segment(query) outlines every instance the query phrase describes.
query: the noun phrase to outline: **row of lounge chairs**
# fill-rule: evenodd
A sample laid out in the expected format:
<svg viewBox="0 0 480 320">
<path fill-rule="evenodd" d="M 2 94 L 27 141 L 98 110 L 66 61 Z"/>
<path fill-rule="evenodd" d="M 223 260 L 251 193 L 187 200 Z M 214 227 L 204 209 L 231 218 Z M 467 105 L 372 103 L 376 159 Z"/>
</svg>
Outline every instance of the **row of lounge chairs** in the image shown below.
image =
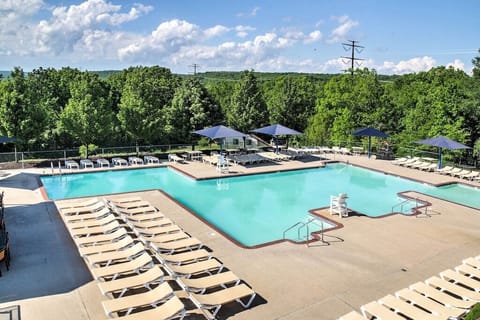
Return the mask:
<svg viewBox="0 0 480 320">
<path fill-rule="evenodd" d="M 402 315 L 410 319 L 435 319 L 439 320 L 460 319 L 476 304 L 480 302 L 480 256 L 464 259 L 461 264 L 453 269 L 449 269 L 442 272 L 438 276 L 434 276 L 429 278 L 423 282 L 418 282 L 408 287 L 398 291 L 393 295 L 388 295 L 376 301 L 371 302 L 361 306 L 361 314 L 356 311 L 353 311 L 339 318 L 339 320 L 350 320 L 381 319 L 406 320 Z"/>
<path fill-rule="evenodd" d="M 205 249 L 202 242 L 188 234 L 156 208 L 139 197 L 130 197 L 119 199 L 95 199 L 58 206 L 60 212 L 81 256 L 83 257 L 93 276 L 98 282 L 99 289 L 108 300 L 103 301 L 102 305 L 108 318 L 117 316 L 124 320 L 141 319 L 165 319 L 182 318 L 189 313 L 186 306 L 192 304 L 181 301 L 186 297 L 209 318 L 215 318 L 221 307 L 225 304 L 236 301 L 246 308 L 250 306 L 256 293 L 231 271 L 227 271 L 224 265 Z M 181 287 L 183 294 L 177 295 L 171 285 L 172 281 Z M 242 299 L 248 299 L 245 303 Z"/>
<path fill-rule="evenodd" d="M 96 166 L 101 168 L 105 167 L 116 166 L 121 166 L 138 165 L 159 163 L 160 162 L 158 158 L 154 156 L 144 156 L 143 160 L 141 157 L 131 156 L 127 158 L 129 160 L 119 157 L 113 157 L 111 160 L 111 164 L 107 159 L 102 158 L 95 160 L 96 164 L 90 159 L 83 159 L 78 162 L 74 160 L 65 160 L 65 168 L 69 169 L 92 168 Z"/>
<path fill-rule="evenodd" d="M 403 157 L 392 161 L 392 163 L 398 165 L 406 167 L 411 168 L 422 170 L 435 172 L 441 174 L 464 179 L 472 181 L 480 181 L 480 172 L 452 166 L 446 166 L 440 169 L 437 169 L 437 164 L 427 161 L 425 161 L 418 157 L 409 158 L 407 157 Z"/>
</svg>

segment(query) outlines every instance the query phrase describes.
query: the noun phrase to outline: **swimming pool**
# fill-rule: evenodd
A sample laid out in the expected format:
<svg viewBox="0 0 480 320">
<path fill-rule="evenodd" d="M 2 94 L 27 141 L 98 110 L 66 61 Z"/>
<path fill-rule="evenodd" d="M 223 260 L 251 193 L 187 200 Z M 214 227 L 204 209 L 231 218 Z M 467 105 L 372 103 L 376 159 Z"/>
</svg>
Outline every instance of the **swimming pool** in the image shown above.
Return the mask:
<svg viewBox="0 0 480 320">
<path fill-rule="evenodd" d="M 391 213 L 392 207 L 404 200 L 398 197 L 397 193 L 410 190 L 424 193 L 455 202 L 463 203 L 471 207 L 480 208 L 480 190 L 459 185 L 452 185 L 437 187 L 345 164 L 330 164 L 323 168 L 309 169 L 206 180 L 194 180 L 170 168 L 154 168 L 71 174 L 59 176 L 45 176 L 41 178 L 50 199 L 58 199 L 155 189 L 161 189 L 216 227 L 243 245 L 253 246 L 282 239 L 284 231 L 297 222 L 308 220 L 308 210 L 328 206 L 330 195 L 345 193 L 349 194 L 348 207 L 358 212 L 374 217 Z M 333 226 L 326 224 L 325 228 Z M 288 237 L 297 237 L 293 234 Z"/>
</svg>

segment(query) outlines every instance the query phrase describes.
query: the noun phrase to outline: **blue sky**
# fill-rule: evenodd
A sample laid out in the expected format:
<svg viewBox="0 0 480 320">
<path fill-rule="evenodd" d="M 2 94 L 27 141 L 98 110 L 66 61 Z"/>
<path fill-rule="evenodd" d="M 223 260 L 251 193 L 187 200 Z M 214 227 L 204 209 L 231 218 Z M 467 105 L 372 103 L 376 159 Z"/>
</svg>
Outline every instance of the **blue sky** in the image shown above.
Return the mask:
<svg viewBox="0 0 480 320">
<path fill-rule="evenodd" d="M 479 55 L 480 41 L 480 1 L 476 0 L 397 0 L 263 0 L 159 0 L 155 1 L 105 0 L 71 1 L 36 0 L 0 0 L 0 70 L 12 70 L 14 66 L 20 66 L 26 71 L 41 67 L 59 68 L 69 66 L 85 70 L 123 69 L 133 65 L 158 65 L 169 68 L 176 73 L 190 73 L 194 64 L 199 65 L 198 72 L 215 71 L 234 71 L 250 69 L 268 72 L 298 72 L 339 73 L 348 66 L 342 56 L 349 56 L 350 52 L 344 50 L 342 43 L 353 39 L 366 48 L 355 55 L 363 60 L 361 66 L 373 69 L 382 74 L 401 74 L 424 71 L 439 65 L 452 66 L 471 74 L 472 58 Z"/>
</svg>

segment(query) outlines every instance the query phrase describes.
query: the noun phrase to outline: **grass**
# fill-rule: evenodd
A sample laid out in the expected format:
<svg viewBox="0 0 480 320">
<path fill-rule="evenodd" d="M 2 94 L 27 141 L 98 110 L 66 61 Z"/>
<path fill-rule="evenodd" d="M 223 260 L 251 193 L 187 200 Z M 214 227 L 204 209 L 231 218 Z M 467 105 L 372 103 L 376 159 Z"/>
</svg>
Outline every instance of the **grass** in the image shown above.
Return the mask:
<svg viewBox="0 0 480 320">
<path fill-rule="evenodd" d="M 476 320 L 480 319 L 480 304 L 476 304 L 470 312 L 465 316 L 464 320 Z"/>
</svg>

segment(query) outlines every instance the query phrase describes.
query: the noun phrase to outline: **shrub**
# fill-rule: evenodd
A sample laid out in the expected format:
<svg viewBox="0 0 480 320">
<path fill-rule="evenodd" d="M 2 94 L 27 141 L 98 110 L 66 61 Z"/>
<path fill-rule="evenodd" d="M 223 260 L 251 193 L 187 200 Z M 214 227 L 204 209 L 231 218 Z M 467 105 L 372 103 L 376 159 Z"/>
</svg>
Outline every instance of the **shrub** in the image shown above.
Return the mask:
<svg viewBox="0 0 480 320">
<path fill-rule="evenodd" d="M 476 304 L 469 313 L 465 316 L 464 320 L 478 320 L 480 317 L 480 304 Z"/>
<path fill-rule="evenodd" d="M 97 152 L 98 148 L 99 147 L 93 144 L 89 144 L 88 147 L 88 148 L 84 145 L 80 146 L 79 151 L 80 155 L 82 158 L 86 158 L 91 155 L 95 155 Z"/>
</svg>

